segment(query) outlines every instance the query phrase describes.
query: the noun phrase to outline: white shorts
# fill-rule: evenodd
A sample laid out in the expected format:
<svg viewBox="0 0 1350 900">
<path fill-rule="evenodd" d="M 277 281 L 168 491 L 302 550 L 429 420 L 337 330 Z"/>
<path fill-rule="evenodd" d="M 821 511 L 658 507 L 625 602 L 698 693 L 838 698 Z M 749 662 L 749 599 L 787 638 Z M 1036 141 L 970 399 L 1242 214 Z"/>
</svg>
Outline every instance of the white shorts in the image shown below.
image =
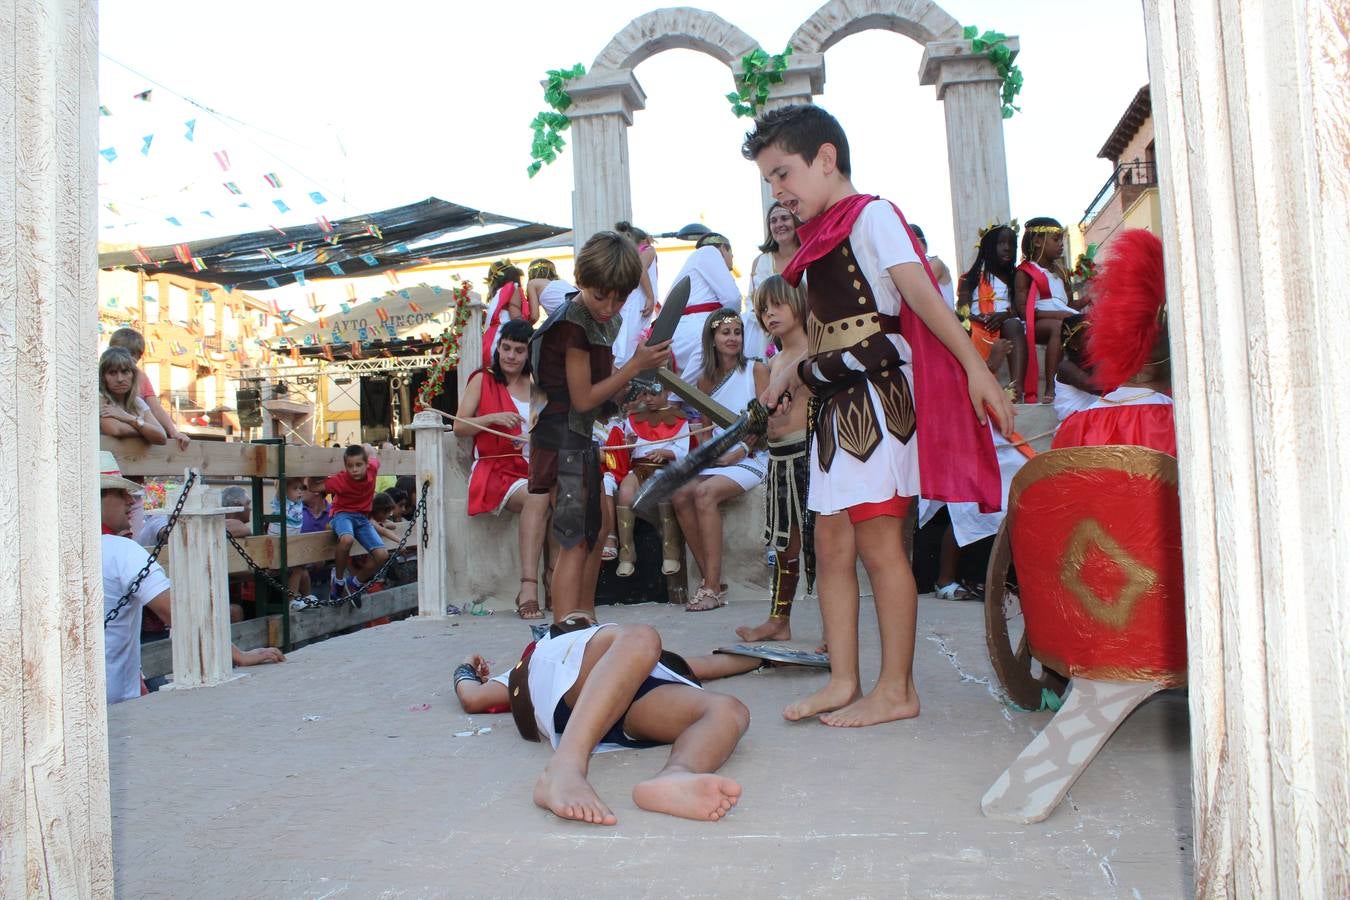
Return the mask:
<svg viewBox="0 0 1350 900">
<path fill-rule="evenodd" d="M 493 515 L 499 515 L 503 512 L 513 496 L 528 484 L 528 479 L 524 478 L 519 478 L 514 481 L 504 494 L 502 500 L 496 508 L 492 512 Z"/>
<path fill-rule="evenodd" d="M 762 452 L 747 457 L 738 463 L 729 466 L 711 467 L 703 470 L 698 474 L 705 477 L 718 476 L 730 479 L 740 487 L 742 491 L 748 492 L 765 479 L 768 465 L 767 454 Z"/>
</svg>

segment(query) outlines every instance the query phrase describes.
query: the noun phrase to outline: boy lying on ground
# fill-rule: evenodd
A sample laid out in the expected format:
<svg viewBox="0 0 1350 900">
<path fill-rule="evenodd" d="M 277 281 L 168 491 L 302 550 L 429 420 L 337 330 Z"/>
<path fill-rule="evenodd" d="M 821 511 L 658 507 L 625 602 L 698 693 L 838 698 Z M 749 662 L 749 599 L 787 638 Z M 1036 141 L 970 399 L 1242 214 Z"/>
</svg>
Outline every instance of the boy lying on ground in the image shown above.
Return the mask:
<svg viewBox="0 0 1350 900">
<path fill-rule="evenodd" d="M 534 787 L 534 802 L 562 818 L 613 826 L 618 819 L 586 781 L 591 752 L 671 745 L 670 757 L 660 772 L 635 786 L 632 799 L 642 809 L 699 820 L 717 821 L 737 803 L 742 789 L 733 779 L 713 774 L 730 755 L 749 724 L 749 711 L 737 698 L 704 690 L 699 682 L 757 669 L 763 660 L 720 654 L 688 660 L 662 649 L 660 634 L 648 625 L 596 625 L 588 616 L 577 612 L 553 627 L 548 635 L 526 649 L 521 660 L 508 673 L 489 679 L 486 661 L 476 654 L 455 670 L 455 690 L 466 713 L 512 711 L 523 737 L 536 741 L 546 734 L 556 751 Z"/>
</svg>

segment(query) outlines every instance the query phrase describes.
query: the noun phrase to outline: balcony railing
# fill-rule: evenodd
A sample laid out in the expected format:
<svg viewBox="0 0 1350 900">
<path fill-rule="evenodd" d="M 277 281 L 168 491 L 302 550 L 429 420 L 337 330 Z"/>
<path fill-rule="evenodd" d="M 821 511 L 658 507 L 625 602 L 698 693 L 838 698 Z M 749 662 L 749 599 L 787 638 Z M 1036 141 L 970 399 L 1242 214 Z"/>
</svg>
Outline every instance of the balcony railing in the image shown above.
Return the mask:
<svg viewBox="0 0 1350 900">
<path fill-rule="evenodd" d="M 1130 187 L 1144 188 L 1157 186 L 1156 164 L 1152 162 L 1136 161 L 1119 165 L 1086 210 L 1080 224 L 1087 225 L 1100 213 L 1118 190 Z"/>
</svg>

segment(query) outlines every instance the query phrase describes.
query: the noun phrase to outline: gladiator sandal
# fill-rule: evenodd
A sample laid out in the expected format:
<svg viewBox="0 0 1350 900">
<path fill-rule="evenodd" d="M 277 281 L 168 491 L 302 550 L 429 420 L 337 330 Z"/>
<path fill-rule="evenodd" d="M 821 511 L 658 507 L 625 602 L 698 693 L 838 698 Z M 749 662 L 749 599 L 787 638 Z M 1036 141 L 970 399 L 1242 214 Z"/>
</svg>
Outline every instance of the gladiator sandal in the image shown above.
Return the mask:
<svg viewBox="0 0 1350 900">
<path fill-rule="evenodd" d="M 780 553 L 777 560 L 769 617 L 789 619 L 799 581 L 800 563 L 798 559 L 788 559 Z"/>
<path fill-rule="evenodd" d="M 662 553 L 663 557 L 662 570 L 663 575 L 674 575 L 680 571 L 682 564 L 682 553 L 683 547 L 678 522 L 671 504 L 667 502 L 659 504 L 659 511 L 662 541 Z"/>
<path fill-rule="evenodd" d="M 618 505 L 615 510 L 619 542 L 618 565 L 616 571 L 617 577 L 629 577 L 635 573 L 637 556 L 634 541 L 634 530 L 635 518 L 633 509 L 629 506 Z"/>
</svg>

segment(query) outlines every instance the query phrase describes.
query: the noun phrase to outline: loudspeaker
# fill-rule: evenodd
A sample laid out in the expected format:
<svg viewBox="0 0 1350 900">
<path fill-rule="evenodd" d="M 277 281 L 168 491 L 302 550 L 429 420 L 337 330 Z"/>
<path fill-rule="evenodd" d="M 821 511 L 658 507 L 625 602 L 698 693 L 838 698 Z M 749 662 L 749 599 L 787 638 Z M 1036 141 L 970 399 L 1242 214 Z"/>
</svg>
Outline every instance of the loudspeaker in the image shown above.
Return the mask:
<svg viewBox="0 0 1350 900">
<path fill-rule="evenodd" d="M 374 375 L 360 377 L 360 420 L 362 441 L 376 446 L 390 439 L 391 431 L 392 406 L 390 392 L 390 380 L 387 376 Z"/>
<path fill-rule="evenodd" d="M 241 388 L 236 391 L 236 406 L 239 422 L 241 428 L 254 428 L 263 426 L 263 422 L 259 391 L 257 389 Z"/>
</svg>

